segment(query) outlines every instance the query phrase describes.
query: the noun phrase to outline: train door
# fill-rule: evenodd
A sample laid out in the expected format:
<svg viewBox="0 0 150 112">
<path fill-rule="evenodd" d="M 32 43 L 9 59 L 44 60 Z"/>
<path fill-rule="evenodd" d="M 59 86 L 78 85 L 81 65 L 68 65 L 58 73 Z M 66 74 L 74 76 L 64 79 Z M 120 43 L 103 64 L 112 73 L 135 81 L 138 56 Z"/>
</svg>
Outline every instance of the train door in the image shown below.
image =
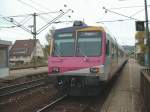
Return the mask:
<svg viewBox="0 0 150 112">
<path fill-rule="evenodd" d="M 111 59 L 112 61 L 111 57 L 110 53 L 111 54 L 110 44 L 111 45 L 110 41 L 107 37 L 106 42 L 106 48 L 105 55 L 106 59 L 105 64 L 105 73 L 106 79 L 109 79 L 111 70 Z"/>
</svg>

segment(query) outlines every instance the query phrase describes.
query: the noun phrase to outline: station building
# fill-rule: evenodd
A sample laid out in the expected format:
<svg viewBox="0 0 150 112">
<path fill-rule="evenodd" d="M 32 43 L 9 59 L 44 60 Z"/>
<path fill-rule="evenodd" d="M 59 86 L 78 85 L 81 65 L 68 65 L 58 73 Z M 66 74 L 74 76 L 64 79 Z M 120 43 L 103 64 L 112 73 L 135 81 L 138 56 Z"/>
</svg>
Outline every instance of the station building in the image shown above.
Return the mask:
<svg viewBox="0 0 150 112">
<path fill-rule="evenodd" d="M 9 75 L 9 47 L 11 44 L 11 42 L 9 41 L 0 40 L 0 78 L 4 77 Z"/>
</svg>

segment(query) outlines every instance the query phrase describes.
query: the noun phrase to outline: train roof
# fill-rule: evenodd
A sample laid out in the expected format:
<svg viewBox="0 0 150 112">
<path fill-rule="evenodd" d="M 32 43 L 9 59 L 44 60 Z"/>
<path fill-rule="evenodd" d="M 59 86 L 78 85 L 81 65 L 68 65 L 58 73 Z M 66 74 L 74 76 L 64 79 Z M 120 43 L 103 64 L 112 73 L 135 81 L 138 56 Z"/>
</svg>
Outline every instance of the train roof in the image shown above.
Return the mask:
<svg viewBox="0 0 150 112">
<path fill-rule="evenodd" d="M 71 27 L 63 28 L 57 29 L 56 28 L 55 33 L 64 33 L 73 32 L 79 29 L 86 28 L 90 26 L 79 26 L 73 27 L 75 26 Z"/>
<path fill-rule="evenodd" d="M 103 27 L 91 26 L 76 26 L 74 27 L 75 26 L 71 27 L 56 29 L 55 31 L 56 35 L 58 33 L 65 33 L 79 31 L 87 31 L 88 30 L 93 31 L 91 30 L 95 31 L 99 31 L 97 30 L 101 31 L 105 31 Z"/>
<path fill-rule="evenodd" d="M 105 31 L 103 27 L 95 26 L 89 26 L 83 22 L 81 21 L 76 21 L 74 22 L 72 27 L 63 28 L 57 29 L 56 28 L 55 33 L 65 33 L 79 31 L 85 31 L 90 30 L 93 31 L 91 30 L 95 31 L 99 31 L 97 30 L 101 31 Z"/>
</svg>

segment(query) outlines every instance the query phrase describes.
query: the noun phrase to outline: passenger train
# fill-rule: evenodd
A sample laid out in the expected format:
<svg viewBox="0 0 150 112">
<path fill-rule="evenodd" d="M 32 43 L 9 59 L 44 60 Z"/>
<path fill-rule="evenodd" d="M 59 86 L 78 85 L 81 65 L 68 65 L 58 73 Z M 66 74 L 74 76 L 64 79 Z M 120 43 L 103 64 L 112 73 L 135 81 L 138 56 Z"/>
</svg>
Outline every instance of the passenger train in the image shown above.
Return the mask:
<svg viewBox="0 0 150 112">
<path fill-rule="evenodd" d="M 100 91 L 103 86 L 109 82 L 119 69 L 123 67 L 123 66 L 127 60 L 125 53 L 122 47 L 120 47 L 117 43 L 111 36 L 103 27 L 91 26 L 86 25 L 84 22 L 80 21 L 75 21 L 72 27 L 63 28 L 59 29 L 56 29 L 51 42 L 51 54 L 48 59 L 48 75 L 57 77 L 57 86 L 62 90 L 66 91 L 69 95 L 74 96 L 93 95 L 97 95 Z"/>
</svg>

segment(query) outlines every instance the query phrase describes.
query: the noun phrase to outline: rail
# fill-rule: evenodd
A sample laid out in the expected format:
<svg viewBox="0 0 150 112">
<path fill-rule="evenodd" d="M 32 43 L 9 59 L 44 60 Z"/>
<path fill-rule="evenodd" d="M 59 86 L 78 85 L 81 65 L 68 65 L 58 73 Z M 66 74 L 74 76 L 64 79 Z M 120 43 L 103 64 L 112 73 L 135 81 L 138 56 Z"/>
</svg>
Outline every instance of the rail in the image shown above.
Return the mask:
<svg viewBox="0 0 150 112">
<path fill-rule="evenodd" d="M 27 90 L 37 87 L 41 86 L 45 84 L 45 78 L 42 78 L 37 80 L 31 81 L 29 81 L 24 83 L 11 85 L 12 86 L 1 87 L 0 90 L 0 98 L 4 97 L 5 96 L 9 96 L 13 94 L 21 92 Z"/>
<path fill-rule="evenodd" d="M 69 95 L 66 94 L 62 96 L 53 101 L 47 105 L 42 108 L 39 109 L 35 112 L 43 112 L 47 110 L 47 109 L 51 107 L 55 104 L 61 101 Z"/>
<path fill-rule="evenodd" d="M 46 65 L 38 65 L 34 66 L 34 65 L 25 66 L 15 67 L 11 67 L 10 70 L 14 70 L 25 69 L 34 68 L 43 67 L 47 67 L 49 65 L 44 64 Z"/>
<path fill-rule="evenodd" d="M 142 97 L 143 95 L 144 102 L 147 112 L 150 112 L 150 68 L 145 68 L 141 70 L 141 82 L 140 82 Z"/>
</svg>

